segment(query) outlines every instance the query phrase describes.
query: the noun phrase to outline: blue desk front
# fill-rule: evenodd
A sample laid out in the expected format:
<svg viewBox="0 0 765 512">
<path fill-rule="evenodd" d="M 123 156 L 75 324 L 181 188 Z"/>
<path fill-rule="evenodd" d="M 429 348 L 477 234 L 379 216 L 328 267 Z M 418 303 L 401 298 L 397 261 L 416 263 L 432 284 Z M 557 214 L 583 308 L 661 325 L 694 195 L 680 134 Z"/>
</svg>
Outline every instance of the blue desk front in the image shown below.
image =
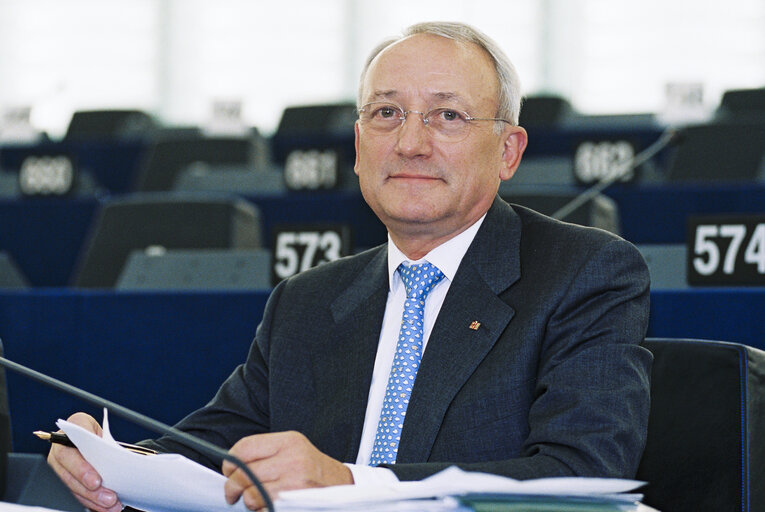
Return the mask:
<svg viewBox="0 0 765 512">
<path fill-rule="evenodd" d="M 147 293 L 88 292 L 64 290 L 42 290 L 30 292 L 0 292 L 0 334 L 8 358 L 171 424 L 210 399 L 219 385 L 246 356 L 267 299 L 268 292 Z M 658 337 L 695 337 L 742 342 L 765 350 L 765 288 L 747 289 L 703 289 L 657 291 L 652 294 L 652 316 L 648 335 Z M 31 435 L 34 429 L 53 429 L 55 420 L 78 410 L 86 410 L 100 417 L 100 412 L 78 400 L 9 372 L 8 379 L 15 450 L 23 452 L 45 452 L 48 446 Z M 124 421 L 115 421 L 113 426 L 116 437 L 129 441 L 153 435 Z"/>
</svg>

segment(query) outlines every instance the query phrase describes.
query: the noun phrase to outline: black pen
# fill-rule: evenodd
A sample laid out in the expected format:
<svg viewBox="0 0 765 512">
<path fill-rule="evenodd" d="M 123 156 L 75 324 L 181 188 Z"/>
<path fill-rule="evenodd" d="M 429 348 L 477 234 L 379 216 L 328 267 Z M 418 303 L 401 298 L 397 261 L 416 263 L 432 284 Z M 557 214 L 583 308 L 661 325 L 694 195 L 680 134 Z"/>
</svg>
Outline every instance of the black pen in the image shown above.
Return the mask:
<svg viewBox="0 0 765 512">
<path fill-rule="evenodd" d="M 58 444 L 70 447 L 75 447 L 75 446 L 65 433 L 55 432 L 35 431 L 34 434 L 39 438 L 54 444 Z M 143 455 L 153 455 L 158 453 L 154 450 L 136 445 L 120 442 L 118 442 L 119 445 L 132 452 Z"/>
</svg>

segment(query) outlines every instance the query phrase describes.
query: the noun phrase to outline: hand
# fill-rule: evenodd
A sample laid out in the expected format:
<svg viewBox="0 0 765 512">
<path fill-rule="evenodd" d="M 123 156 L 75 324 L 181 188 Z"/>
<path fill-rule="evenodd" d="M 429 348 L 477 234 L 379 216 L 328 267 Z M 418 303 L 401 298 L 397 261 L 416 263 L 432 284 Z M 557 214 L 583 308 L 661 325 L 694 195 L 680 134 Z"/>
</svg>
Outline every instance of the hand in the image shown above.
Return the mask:
<svg viewBox="0 0 765 512">
<path fill-rule="evenodd" d="M 311 444 L 305 436 L 296 431 L 253 435 L 243 438 L 232 447 L 229 453 L 241 459 L 261 482 L 272 499 L 277 499 L 279 491 L 314 487 L 320 487 L 354 483 L 351 472 L 345 465 L 321 452 Z M 222 467 L 223 473 L 228 479 L 225 485 L 225 496 L 228 503 L 233 504 L 242 496 L 247 507 L 253 510 L 261 509 L 265 504 L 260 494 L 241 469 L 225 460 Z"/>
<path fill-rule="evenodd" d="M 113 491 L 102 487 L 102 481 L 100 476 L 92 466 L 85 460 L 77 449 L 53 443 L 48 456 L 48 463 L 74 495 L 85 507 L 100 512 L 119 512 L 123 507 Z M 76 413 L 68 418 L 68 421 L 100 436 L 102 435 L 102 428 L 94 418 L 84 413 Z"/>
</svg>

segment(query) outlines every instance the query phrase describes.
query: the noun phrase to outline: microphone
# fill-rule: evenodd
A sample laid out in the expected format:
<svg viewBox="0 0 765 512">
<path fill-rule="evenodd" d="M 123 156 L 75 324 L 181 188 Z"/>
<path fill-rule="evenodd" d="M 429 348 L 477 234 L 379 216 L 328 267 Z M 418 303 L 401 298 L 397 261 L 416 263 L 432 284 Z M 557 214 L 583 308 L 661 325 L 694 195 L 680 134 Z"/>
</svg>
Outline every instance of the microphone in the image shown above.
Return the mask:
<svg viewBox="0 0 765 512">
<path fill-rule="evenodd" d="M 228 461 L 234 464 L 243 471 L 260 493 L 269 512 L 274 512 L 273 502 L 260 481 L 252 472 L 242 460 L 219 447 L 205 440 L 201 439 L 151 418 L 108 400 L 9 360 L 4 357 L 0 357 L 0 365 L 34 380 L 79 398 L 129 420 L 143 427 L 158 433 L 172 437 L 183 444 L 209 456 Z"/>
<path fill-rule="evenodd" d="M 667 128 L 657 140 L 644 150 L 624 161 L 619 163 L 621 168 L 606 178 L 600 181 L 586 190 L 552 214 L 551 217 L 559 220 L 563 220 L 570 214 L 578 208 L 596 196 L 603 190 L 615 182 L 619 180 L 636 168 L 651 158 L 660 151 L 672 144 L 681 142 L 681 132 L 673 128 Z"/>
</svg>

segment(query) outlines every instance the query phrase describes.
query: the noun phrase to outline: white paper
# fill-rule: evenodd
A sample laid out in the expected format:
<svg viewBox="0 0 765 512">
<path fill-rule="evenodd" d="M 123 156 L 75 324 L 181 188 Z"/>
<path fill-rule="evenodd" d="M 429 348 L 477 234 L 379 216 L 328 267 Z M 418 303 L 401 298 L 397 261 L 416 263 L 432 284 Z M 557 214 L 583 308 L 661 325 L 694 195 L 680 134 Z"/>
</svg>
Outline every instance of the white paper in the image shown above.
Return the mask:
<svg viewBox="0 0 765 512">
<path fill-rule="evenodd" d="M 116 492 L 122 503 L 148 512 L 193 511 L 247 511 L 242 500 L 231 506 L 226 503 L 224 495 L 224 486 L 226 479 L 223 475 L 177 454 L 139 455 L 122 447 L 111 437 L 106 411 L 104 411 L 103 438 L 67 421 L 59 419 L 56 424 L 63 430 L 89 463 L 95 468 L 102 478 L 103 486 Z"/>
<path fill-rule="evenodd" d="M 277 510 L 324 509 L 349 509 L 387 502 L 456 496 L 474 493 L 492 493 L 564 496 L 607 496 L 617 498 L 615 495 L 628 492 L 642 486 L 644 482 L 622 479 L 569 477 L 528 480 L 521 481 L 496 475 L 474 472 L 465 472 L 456 467 L 451 467 L 421 481 L 394 482 L 383 486 L 368 487 L 358 486 L 339 486 L 317 489 L 310 489 L 282 492 L 276 503 Z M 625 501 L 639 500 L 641 495 L 623 495 Z"/>
</svg>

